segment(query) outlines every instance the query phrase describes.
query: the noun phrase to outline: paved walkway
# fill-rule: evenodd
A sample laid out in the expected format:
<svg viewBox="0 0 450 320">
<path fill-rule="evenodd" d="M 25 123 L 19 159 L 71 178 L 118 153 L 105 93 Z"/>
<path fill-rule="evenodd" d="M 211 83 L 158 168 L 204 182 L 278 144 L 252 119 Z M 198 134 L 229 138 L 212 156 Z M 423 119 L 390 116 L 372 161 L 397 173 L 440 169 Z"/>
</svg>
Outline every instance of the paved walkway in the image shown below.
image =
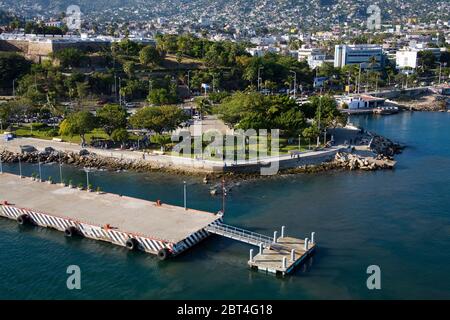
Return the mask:
<svg viewBox="0 0 450 320">
<path fill-rule="evenodd" d="M 250 160 L 228 161 L 220 161 L 206 160 L 166 155 L 150 154 L 145 154 L 145 160 L 143 157 L 144 153 L 139 151 L 103 149 L 91 148 L 90 147 L 84 148 L 77 144 L 32 138 L 16 138 L 7 142 L 3 139 L 0 140 L 0 150 L 8 150 L 12 152 L 21 152 L 21 146 L 27 145 L 35 147 L 37 150 L 42 151 L 47 147 L 51 147 L 58 151 L 78 153 L 80 150 L 85 149 L 100 156 L 133 161 L 145 161 L 160 166 L 175 167 L 178 169 L 212 171 L 227 167 L 263 164 L 267 165 L 273 162 L 292 162 L 293 156 L 289 155 L 291 154 L 278 156 L 266 157 Z M 300 159 L 305 160 L 309 159 L 322 158 L 325 156 L 332 155 L 341 150 L 346 148 L 346 146 L 340 145 L 318 151 L 314 151 L 304 152 L 295 156 L 295 159 Z"/>
</svg>

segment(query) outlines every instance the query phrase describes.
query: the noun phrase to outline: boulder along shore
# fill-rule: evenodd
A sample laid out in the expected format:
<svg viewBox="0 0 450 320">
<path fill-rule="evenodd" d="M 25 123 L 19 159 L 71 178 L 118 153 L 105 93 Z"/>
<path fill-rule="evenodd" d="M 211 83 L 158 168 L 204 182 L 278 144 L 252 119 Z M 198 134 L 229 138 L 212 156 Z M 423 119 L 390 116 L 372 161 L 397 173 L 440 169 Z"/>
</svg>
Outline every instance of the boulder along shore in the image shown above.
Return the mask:
<svg viewBox="0 0 450 320">
<path fill-rule="evenodd" d="M 80 167 L 85 167 L 102 170 L 121 171 L 128 170 L 140 172 L 164 172 L 175 174 L 197 176 L 202 176 L 207 183 L 225 177 L 230 180 L 246 180 L 263 177 L 258 173 L 235 173 L 231 172 L 221 173 L 204 173 L 176 168 L 168 166 L 160 165 L 146 161 L 123 159 L 100 156 L 94 153 L 90 153 L 86 150 L 82 150 L 78 153 L 72 152 L 66 153 L 57 151 L 50 148 L 49 150 L 18 153 L 4 150 L 0 153 L 2 161 L 6 163 L 16 163 L 20 161 L 27 163 L 35 163 L 40 162 L 44 164 L 59 163 Z M 391 169 L 395 167 L 394 155 L 400 153 L 404 147 L 384 137 L 369 133 L 370 142 L 366 152 L 361 152 L 355 148 L 348 152 L 338 152 L 334 158 L 330 161 L 311 165 L 307 165 L 289 169 L 280 170 L 279 174 L 316 173 L 331 170 L 345 169 L 346 170 L 361 170 L 370 171 L 382 169 Z"/>
</svg>

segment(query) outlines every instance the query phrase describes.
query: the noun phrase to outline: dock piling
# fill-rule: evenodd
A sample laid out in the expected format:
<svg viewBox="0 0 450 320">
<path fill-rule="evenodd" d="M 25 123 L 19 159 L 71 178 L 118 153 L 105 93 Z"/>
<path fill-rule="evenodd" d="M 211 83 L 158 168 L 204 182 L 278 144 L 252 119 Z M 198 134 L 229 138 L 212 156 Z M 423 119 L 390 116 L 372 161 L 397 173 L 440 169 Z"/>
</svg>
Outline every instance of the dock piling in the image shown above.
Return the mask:
<svg viewBox="0 0 450 320">
<path fill-rule="evenodd" d="M 292 249 L 291 252 L 291 262 L 295 262 L 295 249 Z"/>
<path fill-rule="evenodd" d="M 277 243 L 277 233 L 278 235 L 277 231 L 274 231 L 273 242 L 273 243 Z"/>
<path fill-rule="evenodd" d="M 282 268 L 285 269 L 287 268 L 287 258 L 285 257 L 283 257 L 282 262 Z"/>
<path fill-rule="evenodd" d="M 309 240 L 310 239 L 306 238 L 305 237 L 304 248 L 306 252 L 309 248 L 308 249 L 309 245 L 308 247 L 309 241 Z"/>
<path fill-rule="evenodd" d="M 259 246 L 259 254 L 262 254 L 263 252 L 263 243 L 260 243 Z"/>
<path fill-rule="evenodd" d="M 254 250 L 252 249 L 250 249 L 250 262 L 253 262 L 254 260 Z"/>
<path fill-rule="evenodd" d="M 282 226 L 281 229 L 281 238 L 284 238 L 285 234 L 285 226 Z"/>
<path fill-rule="evenodd" d="M 315 232 L 312 232 L 311 235 L 311 243 L 314 244 L 315 242 Z"/>
</svg>

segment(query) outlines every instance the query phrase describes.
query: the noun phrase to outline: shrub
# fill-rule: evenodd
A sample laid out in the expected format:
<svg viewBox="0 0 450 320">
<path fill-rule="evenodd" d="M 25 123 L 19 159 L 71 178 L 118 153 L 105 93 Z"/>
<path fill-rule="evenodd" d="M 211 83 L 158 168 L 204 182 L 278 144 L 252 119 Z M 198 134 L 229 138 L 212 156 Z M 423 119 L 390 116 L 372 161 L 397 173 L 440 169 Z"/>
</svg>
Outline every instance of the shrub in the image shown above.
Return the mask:
<svg viewBox="0 0 450 320">
<path fill-rule="evenodd" d="M 43 123 L 32 123 L 31 126 L 32 130 L 40 130 L 44 129 L 48 127 L 47 124 Z"/>
<path fill-rule="evenodd" d="M 58 130 L 53 128 L 54 129 L 51 129 L 46 132 L 45 131 L 45 136 L 51 137 L 55 137 L 59 135 L 59 134 Z"/>
</svg>

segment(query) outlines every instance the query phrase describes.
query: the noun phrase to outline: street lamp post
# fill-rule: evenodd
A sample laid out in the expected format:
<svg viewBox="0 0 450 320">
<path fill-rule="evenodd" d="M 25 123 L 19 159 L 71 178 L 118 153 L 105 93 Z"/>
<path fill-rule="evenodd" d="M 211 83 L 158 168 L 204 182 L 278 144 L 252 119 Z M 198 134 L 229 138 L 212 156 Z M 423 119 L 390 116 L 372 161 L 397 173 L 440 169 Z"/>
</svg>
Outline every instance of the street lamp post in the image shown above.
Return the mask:
<svg viewBox="0 0 450 320">
<path fill-rule="evenodd" d="M 438 62 L 439 66 L 440 66 L 439 69 L 439 78 L 438 82 L 440 86 L 441 83 L 442 68 L 442 63 L 440 62 Z"/>
<path fill-rule="evenodd" d="M 317 145 L 319 148 L 320 144 L 320 138 L 321 116 L 321 112 L 322 96 L 322 89 L 321 87 L 319 101 L 319 105 L 318 112 L 319 110 L 318 119 L 318 128 L 319 134 L 317 138 Z"/>
<path fill-rule="evenodd" d="M 118 75 L 114 74 L 114 89 L 115 101 L 117 102 L 118 99 L 117 94 L 117 76 Z"/>
<path fill-rule="evenodd" d="M 15 83 L 17 79 L 13 79 L 12 86 L 13 84 L 13 97 L 15 100 Z"/>
<path fill-rule="evenodd" d="M 188 70 L 187 75 L 188 79 L 187 81 L 189 96 L 191 92 L 190 85 L 190 76 L 191 70 Z"/>
<path fill-rule="evenodd" d="M 297 73 L 295 71 L 291 70 L 289 71 L 294 74 L 294 98 L 296 98 L 297 88 Z"/>
<path fill-rule="evenodd" d="M 360 94 L 361 78 L 361 67 L 362 69 L 361 65 L 362 65 L 360 62 L 359 66 L 358 81 L 358 88 L 357 93 Z"/>
<path fill-rule="evenodd" d="M 19 156 L 19 177 L 22 178 L 22 173 L 21 160 L 21 156 Z"/>
<path fill-rule="evenodd" d="M 187 188 L 186 181 L 183 182 L 184 186 L 184 207 L 186 211 L 187 209 Z"/>
<path fill-rule="evenodd" d="M 261 78 L 261 70 L 265 68 L 263 67 L 259 67 L 258 70 L 258 92 L 260 91 L 262 79 Z"/>
<path fill-rule="evenodd" d="M 42 171 L 41 166 L 40 157 L 38 154 L 38 160 L 39 176 L 39 181 L 42 182 Z"/>
<path fill-rule="evenodd" d="M 89 169 L 87 168 L 85 168 L 86 176 L 86 188 L 89 189 Z"/>
<path fill-rule="evenodd" d="M 60 182 L 62 186 L 63 183 L 62 167 L 61 156 L 61 152 L 59 152 L 59 164 L 60 178 Z"/>
<path fill-rule="evenodd" d="M 121 77 L 119 77 L 119 92 L 118 90 L 119 98 L 119 105 L 122 106 L 122 102 L 121 91 L 120 93 L 121 89 Z"/>
</svg>

